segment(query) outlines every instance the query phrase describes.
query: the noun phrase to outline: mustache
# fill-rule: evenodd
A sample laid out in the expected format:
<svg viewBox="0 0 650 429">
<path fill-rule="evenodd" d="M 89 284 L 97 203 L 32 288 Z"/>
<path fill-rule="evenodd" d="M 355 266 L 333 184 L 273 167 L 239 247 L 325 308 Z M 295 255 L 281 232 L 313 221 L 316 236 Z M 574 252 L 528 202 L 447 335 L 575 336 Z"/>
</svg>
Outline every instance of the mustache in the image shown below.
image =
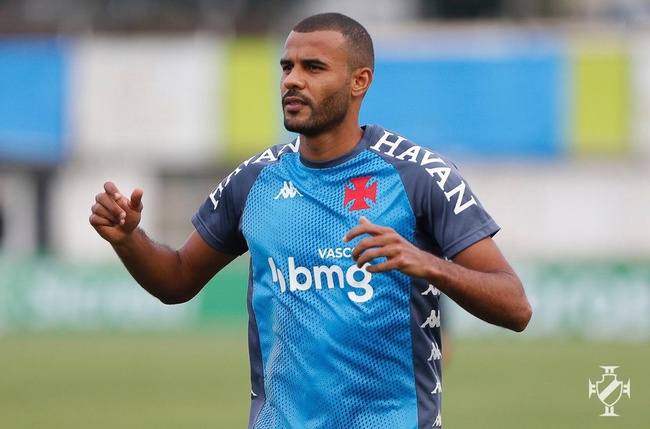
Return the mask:
<svg viewBox="0 0 650 429">
<path fill-rule="evenodd" d="M 294 97 L 298 98 L 307 105 L 312 106 L 312 103 L 310 99 L 300 93 L 298 90 L 294 89 L 289 89 L 282 97 L 282 102 L 283 106 L 285 104 L 285 100 L 290 97 Z"/>
</svg>

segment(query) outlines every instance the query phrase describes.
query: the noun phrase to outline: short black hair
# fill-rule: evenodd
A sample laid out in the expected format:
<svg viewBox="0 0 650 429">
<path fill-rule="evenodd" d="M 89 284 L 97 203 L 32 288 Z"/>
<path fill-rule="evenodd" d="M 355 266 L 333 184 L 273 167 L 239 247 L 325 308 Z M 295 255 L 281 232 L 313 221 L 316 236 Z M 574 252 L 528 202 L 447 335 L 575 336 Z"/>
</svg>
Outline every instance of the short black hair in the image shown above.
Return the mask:
<svg viewBox="0 0 650 429">
<path fill-rule="evenodd" d="M 340 33 L 346 38 L 349 52 L 349 68 L 353 70 L 363 67 L 368 67 L 374 71 L 374 49 L 372 39 L 367 30 L 357 21 L 345 15 L 338 13 L 331 12 L 313 15 L 302 20 L 293 29 L 294 32 L 307 33 L 318 31 L 335 31 Z"/>
</svg>

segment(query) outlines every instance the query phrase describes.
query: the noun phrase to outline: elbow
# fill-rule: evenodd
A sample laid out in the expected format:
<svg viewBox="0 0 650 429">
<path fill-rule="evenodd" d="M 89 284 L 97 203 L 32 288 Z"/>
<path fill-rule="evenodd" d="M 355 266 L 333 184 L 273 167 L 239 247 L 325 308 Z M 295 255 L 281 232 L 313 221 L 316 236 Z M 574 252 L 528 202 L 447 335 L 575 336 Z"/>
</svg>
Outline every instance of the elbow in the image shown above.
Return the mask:
<svg viewBox="0 0 650 429">
<path fill-rule="evenodd" d="M 519 280 L 517 285 L 518 293 L 514 294 L 512 303 L 514 304 L 512 307 L 510 322 L 508 328 L 513 331 L 519 333 L 524 331 L 527 327 L 532 317 L 533 312 L 531 304 L 527 297 L 522 284 Z"/>
<path fill-rule="evenodd" d="M 523 332 L 528 325 L 532 317 L 532 308 L 529 302 L 525 300 L 520 309 L 516 312 L 516 317 L 514 317 L 509 327 L 512 331 L 517 332 Z"/>
<path fill-rule="evenodd" d="M 172 305 L 181 304 L 186 302 L 190 299 L 184 299 L 179 297 L 173 296 L 159 296 L 156 298 L 158 298 L 160 302 L 166 305 Z"/>
<path fill-rule="evenodd" d="M 173 305 L 185 303 L 189 301 L 198 294 L 202 287 L 200 284 L 179 281 L 154 289 L 153 288 L 149 290 L 152 295 L 165 305 Z"/>
<path fill-rule="evenodd" d="M 164 293 L 157 293 L 153 295 L 162 303 L 166 305 L 175 305 L 185 303 L 192 299 L 197 293 L 187 293 L 180 291 L 175 290 Z"/>
</svg>

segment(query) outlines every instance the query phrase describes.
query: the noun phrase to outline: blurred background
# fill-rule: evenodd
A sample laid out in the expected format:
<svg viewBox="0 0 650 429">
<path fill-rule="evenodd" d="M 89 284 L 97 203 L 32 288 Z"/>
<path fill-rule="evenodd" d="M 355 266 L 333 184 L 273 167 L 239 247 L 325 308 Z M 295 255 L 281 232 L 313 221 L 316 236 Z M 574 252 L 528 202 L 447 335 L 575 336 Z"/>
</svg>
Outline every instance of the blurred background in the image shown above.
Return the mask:
<svg viewBox="0 0 650 429">
<path fill-rule="evenodd" d="M 361 113 L 362 123 L 378 123 L 453 159 L 502 229 L 495 239 L 522 277 L 535 312 L 527 332 L 515 335 L 477 321 L 450 302 L 447 309 L 446 427 L 644 427 L 650 420 L 650 413 L 639 404 L 650 399 L 650 268 L 650 0 L 361 0 L 0 0 L 0 427 L 64 427 L 245 427 L 248 403 L 245 294 L 248 263 L 244 257 L 219 276 L 190 303 L 168 308 L 140 290 L 88 223 L 91 206 L 104 181 L 113 180 L 127 195 L 135 186 L 145 189 L 143 227 L 157 240 L 179 247 L 192 230 L 191 216 L 219 181 L 243 160 L 269 146 L 294 138 L 283 129 L 279 98 L 279 59 L 287 32 L 302 18 L 316 12 L 339 11 L 363 23 L 374 37 L 377 59 L 376 76 Z M 632 379 L 632 401 L 620 400 L 621 420 L 599 418 L 603 405 L 588 394 L 587 381 L 601 378 L 601 365 L 620 365 L 621 378 Z"/>
</svg>

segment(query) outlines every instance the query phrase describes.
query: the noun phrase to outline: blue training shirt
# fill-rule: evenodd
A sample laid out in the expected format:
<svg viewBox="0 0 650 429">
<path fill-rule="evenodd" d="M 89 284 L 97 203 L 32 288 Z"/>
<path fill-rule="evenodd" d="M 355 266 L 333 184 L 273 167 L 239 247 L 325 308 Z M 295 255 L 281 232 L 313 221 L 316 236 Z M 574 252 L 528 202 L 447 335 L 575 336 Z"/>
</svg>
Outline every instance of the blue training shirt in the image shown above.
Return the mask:
<svg viewBox="0 0 650 429">
<path fill-rule="evenodd" d="M 218 185 L 192 219 L 194 226 L 207 243 L 222 253 L 239 254 L 250 251 L 251 261 L 248 296 L 249 336 L 252 394 L 249 429 L 328 428 L 365 429 L 385 428 L 406 429 L 441 427 L 441 394 L 442 390 L 439 291 L 423 279 L 413 279 L 397 271 L 371 274 L 356 265 L 349 254 L 360 238 L 346 244 L 342 237 L 359 223 L 360 215 L 379 225 L 391 227 L 419 248 L 448 259 L 477 241 L 495 234 L 499 229 L 450 160 L 377 125 L 367 125 L 361 142 L 350 152 L 337 159 L 318 164 L 305 159 L 299 153 L 299 138 L 288 144 L 275 146 L 245 161 Z"/>
</svg>

